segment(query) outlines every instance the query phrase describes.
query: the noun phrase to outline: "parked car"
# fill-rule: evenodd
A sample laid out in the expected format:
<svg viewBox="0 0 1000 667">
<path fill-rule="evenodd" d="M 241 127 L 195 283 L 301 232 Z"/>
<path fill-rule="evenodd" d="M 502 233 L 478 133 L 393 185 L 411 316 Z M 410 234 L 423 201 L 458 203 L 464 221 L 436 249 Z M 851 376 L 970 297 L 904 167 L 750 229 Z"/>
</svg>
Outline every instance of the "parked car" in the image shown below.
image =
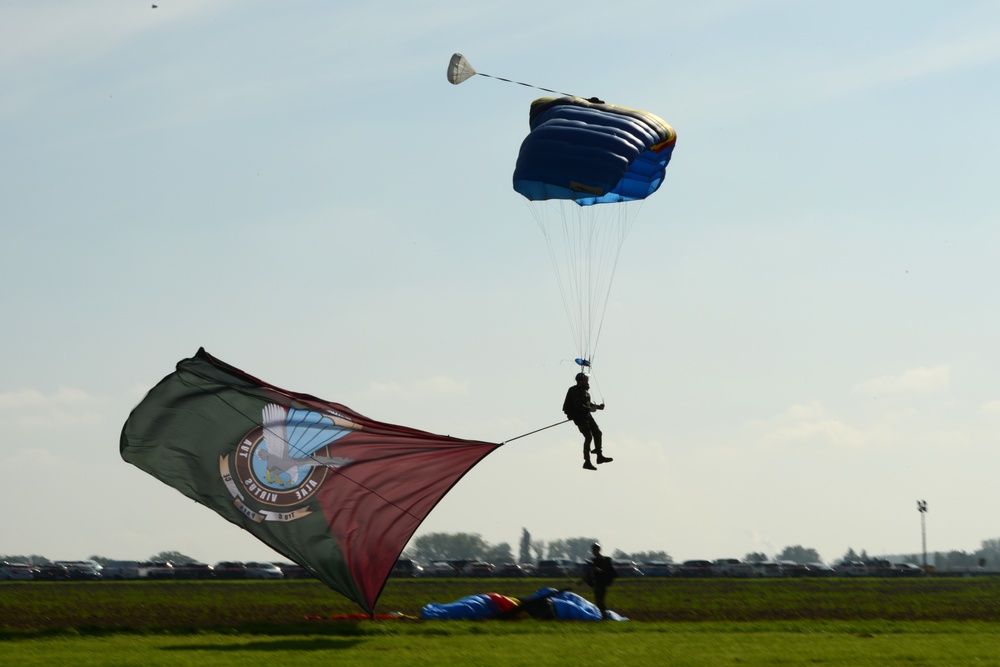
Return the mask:
<svg viewBox="0 0 1000 667">
<path fill-rule="evenodd" d="M 305 568 L 298 564 L 283 562 L 274 562 L 273 564 L 281 570 L 284 579 L 302 579 L 314 577 L 306 568 Z"/>
<path fill-rule="evenodd" d="M 893 563 L 888 560 L 882 559 L 872 559 L 865 562 L 869 576 L 883 577 L 896 576 L 896 572 Z"/>
<path fill-rule="evenodd" d="M 213 576 L 217 579 L 242 579 L 246 578 L 246 567 L 242 562 L 228 561 L 216 563 L 213 567 Z"/>
<path fill-rule="evenodd" d="M 94 580 L 101 579 L 101 566 L 89 561 L 57 561 L 57 564 L 64 566 L 67 570 L 70 579 L 75 580 Z"/>
<path fill-rule="evenodd" d="M 26 581 L 34 579 L 33 567 L 25 563 L 3 561 L 0 565 L 0 580 L 17 581 Z"/>
<path fill-rule="evenodd" d="M 713 564 L 713 570 L 716 575 L 730 577 L 747 577 L 756 576 L 752 564 L 744 562 L 734 558 L 724 558 L 722 559 L 716 559 Z"/>
<path fill-rule="evenodd" d="M 199 562 L 188 562 L 173 564 L 173 575 L 175 579 L 196 580 L 200 580 L 213 578 L 214 574 L 213 569 L 210 565 Z"/>
<path fill-rule="evenodd" d="M 809 576 L 816 577 L 825 577 L 834 576 L 836 573 L 832 567 L 819 562 L 807 563 L 809 570 Z"/>
<path fill-rule="evenodd" d="M 570 570 L 573 564 L 564 561 L 553 559 L 539 560 L 535 570 L 535 575 L 539 577 L 559 578 L 567 576 L 572 576 Z"/>
<path fill-rule="evenodd" d="M 33 579 L 37 581 L 64 581 L 69 579 L 70 575 L 68 569 L 63 565 L 52 563 L 33 567 Z"/>
<path fill-rule="evenodd" d="M 465 564 L 461 571 L 461 576 L 474 577 L 489 577 L 493 575 L 494 569 L 493 564 L 481 561 L 471 561 Z"/>
<path fill-rule="evenodd" d="M 391 576 L 415 578 L 423 575 L 423 568 L 411 559 L 400 558 L 396 562 L 391 571 Z"/>
<path fill-rule="evenodd" d="M 674 570 L 675 576 L 682 577 L 711 577 L 713 574 L 713 563 L 706 560 L 686 560 Z"/>
<path fill-rule="evenodd" d="M 917 565 L 910 563 L 893 563 L 893 571 L 895 576 L 906 577 L 919 577 L 926 576 L 926 572 Z"/>
<path fill-rule="evenodd" d="M 102 577 L 106 579 L 122 580 L 127 579 L 135 579 L 139 578 L 139 561 L 130 560 L 114 560 L 106 563 L 102 571 Z"/>
<path fill-rule="evenodd" d="M 283 575 L 280 569 L 272 563 L 260 562 L 247 562 L 245 565 L 245 579 L 282 579 Z"/>
<path fill-rule="evenodd" d="M 852 577 L 865 576 L 869 574 L 867 566 L 862 561 L 844 561 L 834 567 L 835 572 L 839 576 L 848 576 Z"/>
<path fill-rule="evenodd" d="M 630 561 L 613 561 L 613 564 L 618 577 L 642 577 L 646 575 L 641 568 L 634 562 Z"/>
<path fill-rule="evenodd" d="M 784 576 L 784 572 L 780 564 L 772 561 L 762 561 L 760 562 L 755 562 L 751 564 L 754 572 L 754 576 L 769 578 L 782 577 Z"/>
<path fill-rule="evenodd" d="M 644 562 L 641 567 L 646 576 L 657 577 L 663 577 L 672 576 L 673 570 L 671 564 L 659 561 L 653 562 Z"/>
<path fill-rule="evenodd" d="M 144 561 L 139 563 L 138 568 L 138 577 L 144 579 L 162 580 L 174 578 L 174 567 L 172 561 L 165 561 L 159 560 L 157 561 Z"/>
<path fill-rule="evenodd" d="M 430 562 L 424 569 L 424 576 L 431 577 L 454 577 L 458 574 L 451 562 L 439 560 Z"/>
<path fill-rule="evenodd" d="M 496 577 L 517 578 L 528 576 L 529 572 L 525 568 L 518 564 L 512 563 L 503 563 L 496 566 L 493 572 Z"/>
<path fill-rule="evenodd" d="M 777 562 L 781 568 L 783 576 L 794 577 L 804 577 L 809 575 L 809 570 L 807 565 L 789 560 L 782 560 Z"/>
</svg>

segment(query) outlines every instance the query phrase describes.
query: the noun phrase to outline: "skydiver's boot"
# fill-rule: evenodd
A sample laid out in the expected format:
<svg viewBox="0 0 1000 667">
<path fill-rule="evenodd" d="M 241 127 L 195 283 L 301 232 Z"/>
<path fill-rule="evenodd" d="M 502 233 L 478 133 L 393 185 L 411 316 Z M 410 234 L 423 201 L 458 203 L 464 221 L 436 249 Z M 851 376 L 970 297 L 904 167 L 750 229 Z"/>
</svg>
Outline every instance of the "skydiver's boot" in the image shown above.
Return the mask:
<svg viewBox="0 0 1000 667">
<path fill-rule="evenodd" d="M 592 439 L 588 436 L 585 440 L 583 444 L 583 451 L 584 461 L 583 468 L 587 470 L 596 470 L 596 467 L 592 464 L 590 454 L 591 454 L 590 447 Z"/>
<path fill-rule="evenodd" d="M 599 429 L 595 429 L 593 436 L 594 453 L 597 455 L 597 464 L 609 463 L 613 461 L 613 459 L 609 457 L 604 457 L 602 449 L 602 434 Z"/>
</svg>

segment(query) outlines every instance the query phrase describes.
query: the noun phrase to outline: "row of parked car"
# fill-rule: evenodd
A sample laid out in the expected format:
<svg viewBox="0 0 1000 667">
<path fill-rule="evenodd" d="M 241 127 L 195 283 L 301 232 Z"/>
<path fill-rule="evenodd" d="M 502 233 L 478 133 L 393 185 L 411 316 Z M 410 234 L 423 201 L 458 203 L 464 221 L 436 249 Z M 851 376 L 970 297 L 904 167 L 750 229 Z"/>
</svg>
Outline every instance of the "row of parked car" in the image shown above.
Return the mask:
<svg viewBox="0 0 1000 667">
<path fill-rule="evenodd" d="M 289 563 L 247 562 L 227 561 L 210 565 L 198 562 L 176 563 L 169 561 L 110 561 L 103 565 L 94 561 L 60 561 L 44 565 L 32 565 L 3 561 L 0 565 L 0 580 L 37 580 L 54 581 L 77 580 L 146 580 L 205 579 L 279 579 L 306 578 L 312 576 L 303 567 Z"/>
<path fill-rule="evenodd" d="M 505 563 L 497 565 L 477 560 L 460 559 L 431 561 L 425 565 L 420 565 L 409 559 L 398 559 L 392 572 L 393 576 L 410 577 L 500 577 L 507 578 L 530 577 L 572 577 L 581 576 L 587 564 L 568 560 L 541 560 L 536 564 L 527 564 Z M 616 568 L 620 576 L 642 576 L 645 574 L 632 564 L 616 563 Z"/>
<path fill-rule="evenodd" d="M 312 577 L 310 573 L 300 566 L 289 563 L 248 562 L 226 561 L 210 565 L 198 562 L 174 563 L 167 561 L 109 561 L 104 566 L 94 561 L 63 561 L 37 566 L 3 561 L 0 565 L 0 580 L 172 580 L 215 579 L 287 579 Z M 790 577 L 874 576 L 887 577 L 925 576 L 925 571 L 911 563 L 892 563 L 888 561 L 847 562 L 831 567 L 821 563 L 802 564 L 788 561 L 746 563 L 737 559 L 689 560 L 679 564 L 660 562 L 636 563 L 616 560 L 615 565 L 619 577 Z M 509 563 L 497 565 L 477 560 L 436 560 L 422 566 L 410 559 L 398 559 L 391 574 L 400 577 L 516 577 L 577 578 L 583 575 L 586 563 L 558 559 L 541 560 L 532 565 Z"/>
<path fill-rule="evenodd" d="M 927 574 L 919 567 L 909 563 L 892 563 L 888 561 L 846 562 L 832 567 L 821 563 L 802 564 L 790 561 L 764 562 L 744 562 L 737 559 L 718 559 L 713 561 L 705 560 L 689 560 L 681 563 L 653 562 L 637 563 L 625 561 L 615 561 L 615 567 L 619 577 L 803 577 L 860 576 L 923 576 Z M 574 578 L 582 576 L 587 563 L 556 559 L 542 560 L 533 565 L 508 563 L 497 565 L 474 560 L 437 560 L 422 566 L 409 559 L 400 559 L 393 570 L 393 575 L 411 577 L 517 577 Z"/>
<path fill-rule="evenodd" d="M 700 560 L 692 560 L 670 566 L 671 571 L 670 576 L 693 577 L 822 577 L 845 576 L 851 577 L 868 576 L 891 577 L 922 576 L 926 574 L 921 568 L 910 563 L 894 563 L 882 560 L 864 562 L 856 561 L 844 562 L 831 567 L 823 563 L 817 562 L 804 564 L 791 561 L 757 562 L 744 562 L 737 559 L 718 559 L 714 561 Z"/>
</svg>

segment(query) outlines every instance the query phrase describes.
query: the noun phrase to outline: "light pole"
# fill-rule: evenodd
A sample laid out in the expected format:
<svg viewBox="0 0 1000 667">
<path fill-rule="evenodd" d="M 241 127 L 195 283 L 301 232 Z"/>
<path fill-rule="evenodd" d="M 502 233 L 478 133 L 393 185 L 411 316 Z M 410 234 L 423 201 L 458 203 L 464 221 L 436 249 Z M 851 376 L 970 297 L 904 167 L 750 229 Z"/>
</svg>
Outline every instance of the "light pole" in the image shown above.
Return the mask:
<svg viewBox="0 0 1000 667">
<path fill-rule="evenodd" d="M 927 511 L 927 502 L 923 500 L 918 500 L 917 505 L 921 518 L 922 537 L 923 559 L 923 568 L 926 573 L 927 570 L 927 558 L 926 535 L 926 525 L 925 518 Z"/>
</svg>

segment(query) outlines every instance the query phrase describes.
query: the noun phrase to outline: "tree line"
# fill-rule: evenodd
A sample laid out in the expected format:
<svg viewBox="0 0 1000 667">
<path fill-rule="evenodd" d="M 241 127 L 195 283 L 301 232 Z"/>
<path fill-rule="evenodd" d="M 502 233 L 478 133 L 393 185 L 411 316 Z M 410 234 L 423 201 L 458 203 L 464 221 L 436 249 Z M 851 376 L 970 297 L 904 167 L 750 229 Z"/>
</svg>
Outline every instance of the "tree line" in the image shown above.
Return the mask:
<svg viewBox="0 0 1000 667">
<path fill-rule="evenodd" d="M 22 563 L 34 566 L 41 565 L 49 565 L 54 562 L 41 555 L 33 554 L 31 555 L 0 555 L 0 562 L 5 561 L 13 563 Z M 146 561 L 169 561 L 175 564 L 199 563 L 198 559 L 191 557 L 177 551 L 164 551 L 149 557 Z M 116 559 L 99 555 L 91 555 L 87 560 L 95 562 L 102 566 L 106 566 L 110 562 Z"/>
<path fill-rule="evenodd" d="M 478 534 L 462 533 L 429 533 L 415 538 L 403 552 L 402 556 L 423 563 L 444 560 L 476 560 L 494 563 L 533 563 L 543 559 L 561 559 L 579 562 L 589 559 L 591 544 L 601 541 L 594 537 L 578 537 L 545 541 L 533 537 L 525 527 L 522 532 L 516 557 L 509 543 L 491 544 Z M 979 549 L 971 553 L 957 550 L 927 553 L 927 564 L 940 570 L 985 567 L 992 570 L 1000 570 L 1000 537 L 982 541 Z M 770 555 L 762 552 L 752 552 L 745 554 L 742 560 L 753 563 L 782 560 L 805 564 L 824 561 L 816 550 L 798 545 L 785 547 L 780 553 Z M 859 553 L 850 547 L 837 562 L 848 561 L 869 562 L 878 559 L 923 565 L 923 554 L 895 554 L 872 557 L 863 548 Z M 610 555 L 617 561 L 674 563 L 671 557 L 666 551 L 644 551 L 629 553 L 615 549 Z M 150 561 L 170 561 L 177 564 L 199 562 L 197 559 L 176 551 L 163 551 L 146 559 Z M 44 556 L 34 554 L 30 555 L 0 555 L 0 561 L 24 563 L 31 565 L 45 565 L 53 562 Z M 114 559 L 94 554 L 88 559 L 103 565 Z"/>
<path fill-rule="evenodd" d="M 415 538 L 402 555 L 421 563 L 443 560 L 479 560 L 494 563 L 531 563 L 544 559 L 560 559 L 583 561 L 589 559 L 591 544 L 601 541 L 594 537 L 578 537 L 546 541 L 533 538 L 526 528 L 522 530 L 516 558 L 509 543 L 491 544 L 478 534 L 462 533 L 430 533 Z M 1000 537 L 982 541 L 979 549 L 971 553 L 963 551 L 934 552 L 927 554 L 927 564 L 939 569 L 985 567 L 991 569 L 1000 569 Z M 802 564 L 825 562 L 817 550 L 799 545 L 786 546 L 778 553 L 749 552 L 741 559 L 746 562 L 789 561 Z M 871 556 L 863 548 L 859 553 L 850 547 L 836 562 L 872 562 L 878 559 L 923 565 L 923 554 L 894 554 Z M 674 563 L 672 557 L 665 551 L 644 551 L 629 553 L 615 549 L 610 555 L 617 561 Z"/>
</svg>

